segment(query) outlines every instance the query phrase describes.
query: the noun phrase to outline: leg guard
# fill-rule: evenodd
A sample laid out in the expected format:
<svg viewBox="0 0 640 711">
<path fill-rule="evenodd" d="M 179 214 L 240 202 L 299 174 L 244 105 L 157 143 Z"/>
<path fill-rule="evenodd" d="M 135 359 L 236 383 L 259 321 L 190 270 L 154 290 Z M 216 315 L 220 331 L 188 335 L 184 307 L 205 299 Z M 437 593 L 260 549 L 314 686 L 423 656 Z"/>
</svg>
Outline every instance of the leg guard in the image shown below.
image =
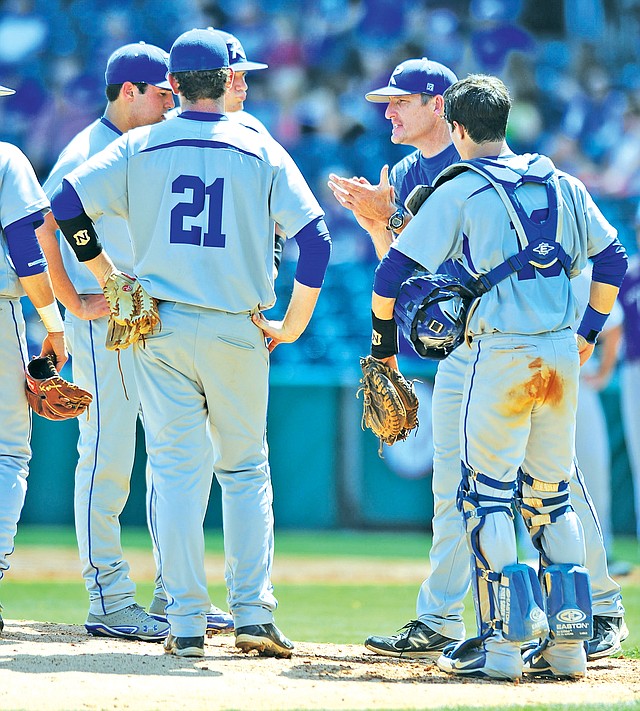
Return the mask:
<svg viewBox="0 0 640 711">
<path fill-rule="evenodd" d="M 545 612 L 541 587 L 535 571 L 527 565 L 523 564 L 508 565 L 503 569 L 498 592 L 499 600 L 499 609 L 502 620 L 502 626 L 503 636 L 510 641 L 522 642 L 537 638 L 544 637 L 549 633 L 549 626 Z"/>
<path fill-rule="evenodd" d="M 547 634 L 548 628 L 542 602 L 542 593 L 539 582 L 534 571 L 526 565 L 508 562 L 517 560 L 512 521 L 511 500 L 515 482 L 502 482 L 469 469 L 463 464 L 463 476 L 458 495 L 458 506 L 463 513 L 472 560 L 474 598 L 480 638 L 485 639 L 496 631 L 501 631 L 504 638 L 512 642 L 524 641 Z M 488 516 L 490 521 L 489 531 L 483 529 L 488 522 Z"/>
<path fill-rule="evenodd" d="M 592 603 L 588 569 L 581 566 L 566 564 L 557 564 L 546 567 L 543 576 L 543 583 L 546 599 L 547 614 L 551 638 L 558 641 L 589 640 L 593 636 Z"/>
</svg>

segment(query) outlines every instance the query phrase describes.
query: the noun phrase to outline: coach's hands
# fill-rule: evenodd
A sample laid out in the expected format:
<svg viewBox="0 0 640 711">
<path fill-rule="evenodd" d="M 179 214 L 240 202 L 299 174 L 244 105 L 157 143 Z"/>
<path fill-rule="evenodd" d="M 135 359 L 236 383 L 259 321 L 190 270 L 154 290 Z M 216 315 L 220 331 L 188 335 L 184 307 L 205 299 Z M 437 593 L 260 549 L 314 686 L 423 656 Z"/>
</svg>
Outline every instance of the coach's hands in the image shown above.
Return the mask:
<svg viewBox="0 0 640 711">
<path fill-rule="evenodd" d="M 386 225 L 389 218 L 396 210 L 393 187 L 390 185 L 388 176 L 389 170 L 388 165 L 384 165 L 381 170 L 379 184 L 373 185 L 363 177 L 357 178 L 343 178 L 333 173 L 329 175 L 328 185 L 337 201 L 344 207 L 352 211 L 357 217 Z"/>
</svg>

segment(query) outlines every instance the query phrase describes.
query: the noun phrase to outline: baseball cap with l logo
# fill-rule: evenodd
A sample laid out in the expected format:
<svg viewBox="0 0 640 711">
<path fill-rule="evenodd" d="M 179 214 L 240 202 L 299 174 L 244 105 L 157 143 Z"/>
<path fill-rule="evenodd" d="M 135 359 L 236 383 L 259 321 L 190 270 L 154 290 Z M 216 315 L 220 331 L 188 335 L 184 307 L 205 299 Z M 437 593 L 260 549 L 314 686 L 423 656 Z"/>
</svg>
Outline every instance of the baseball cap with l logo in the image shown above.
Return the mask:
<svg viewBox="0 0 640 711">
<path fill-rule="evenodd" d="M 164 89 L 171 89 L 167 78 L 169 53 L 154 45 L 139 42 L 122 46 L 113 52 L 108 61 L 105 73 L 105 80 L 107 85 L 127 82 L 149 84 Z"/>
<path fill-rule="evenodd" d="M 424 58 L 418 59 L 410 59 L 403 62 L 394 69 L 387 86 L 377 89 L 366 94 L 365 98 L 371 102 L 388 102 L 390 98 L 395 96 L 426 93 L 432 95 L 442 95 L 450 85 L 456 82 L 457 78 L 453 71 L 444 65 Z"/>
</svg>

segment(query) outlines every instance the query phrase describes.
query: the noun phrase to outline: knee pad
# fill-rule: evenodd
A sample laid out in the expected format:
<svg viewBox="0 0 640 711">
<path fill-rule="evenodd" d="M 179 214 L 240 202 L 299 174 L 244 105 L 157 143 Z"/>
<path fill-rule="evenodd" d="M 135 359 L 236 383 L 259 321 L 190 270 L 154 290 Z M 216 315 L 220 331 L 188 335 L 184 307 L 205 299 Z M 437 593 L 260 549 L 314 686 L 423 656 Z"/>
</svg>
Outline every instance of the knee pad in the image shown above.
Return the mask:
<svg viewBox="0 0 640 711">
<path fill-rule="evenodd" d="M 544 571 L 543 578 L 543 586 L 546 599 L 546 610 L 551 638 L 558 641 L 571 641 L 592 639 L 593 633 L 592 601 L 589 574 L 586 568 L 578 565 L 568 564 L 556 564 L 548 566 Z"/>
<path fill-rule="evenodd" d="M 515 502 L 517 509 L 522 516 L 535 547 L 540 553 L 543 566 L 551 565 L 552 561 L 549 557 L 549 552 L 543 549 L 542 536 L 544 527 L 553 524 L 564 514 L 573 511 L 570 502 L 569 485 L 567 481 L 555 483 L 550 483 L 535 479 L 519 469 L 518 485 Z"/>
<path fill-rule="evenodd" d="M 503 635 L 508 640 L 516 642 L 522 642 L 537 638 L 545 638 L 549 632 L 549 626 L 545 612 L 541 585 L 535 572 L 530 566 L 523 564 L 506 565 L 502 572 L 498 593 L 498 599 Z"/>
</svg>

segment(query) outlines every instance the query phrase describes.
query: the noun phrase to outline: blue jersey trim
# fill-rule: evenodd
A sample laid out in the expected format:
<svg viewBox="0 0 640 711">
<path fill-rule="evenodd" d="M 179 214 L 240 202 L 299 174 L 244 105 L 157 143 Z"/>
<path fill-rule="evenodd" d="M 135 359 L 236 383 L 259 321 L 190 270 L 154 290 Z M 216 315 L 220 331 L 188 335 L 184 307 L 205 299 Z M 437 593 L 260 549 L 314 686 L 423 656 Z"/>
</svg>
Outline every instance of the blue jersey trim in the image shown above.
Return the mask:
<svg viewBox="0 0 640 711">
<path fill-rule="evenodd" d="M 102 116 L 100 120 L 103 124 L 114 132 L 119 136 L 123 135 L 123 132 L 119 129 L 110 121 L 104 116 Z"/>
<path fill-rule="evenodd" d="M 210 122 L 221 121 L 227 121 L 229 120 L 227 116 L 223 114 L 207 112 L 190 111 L 186 111 L 179 114 L 176 118 L 198 121 L 206 121 Z"/>
<path fill-rule="evenodd" d="M 146 148 L 139 152 L 144 153 L 159 150 L 183 146 L 188 147 L 227 149 L 235 151 L 255 158 L 262 161 L 262 157 L 254 153 L 242 149 L 236 146 L 226 142 L 201 139 L 181 139 L 175 141 Z"/>
</svg>

